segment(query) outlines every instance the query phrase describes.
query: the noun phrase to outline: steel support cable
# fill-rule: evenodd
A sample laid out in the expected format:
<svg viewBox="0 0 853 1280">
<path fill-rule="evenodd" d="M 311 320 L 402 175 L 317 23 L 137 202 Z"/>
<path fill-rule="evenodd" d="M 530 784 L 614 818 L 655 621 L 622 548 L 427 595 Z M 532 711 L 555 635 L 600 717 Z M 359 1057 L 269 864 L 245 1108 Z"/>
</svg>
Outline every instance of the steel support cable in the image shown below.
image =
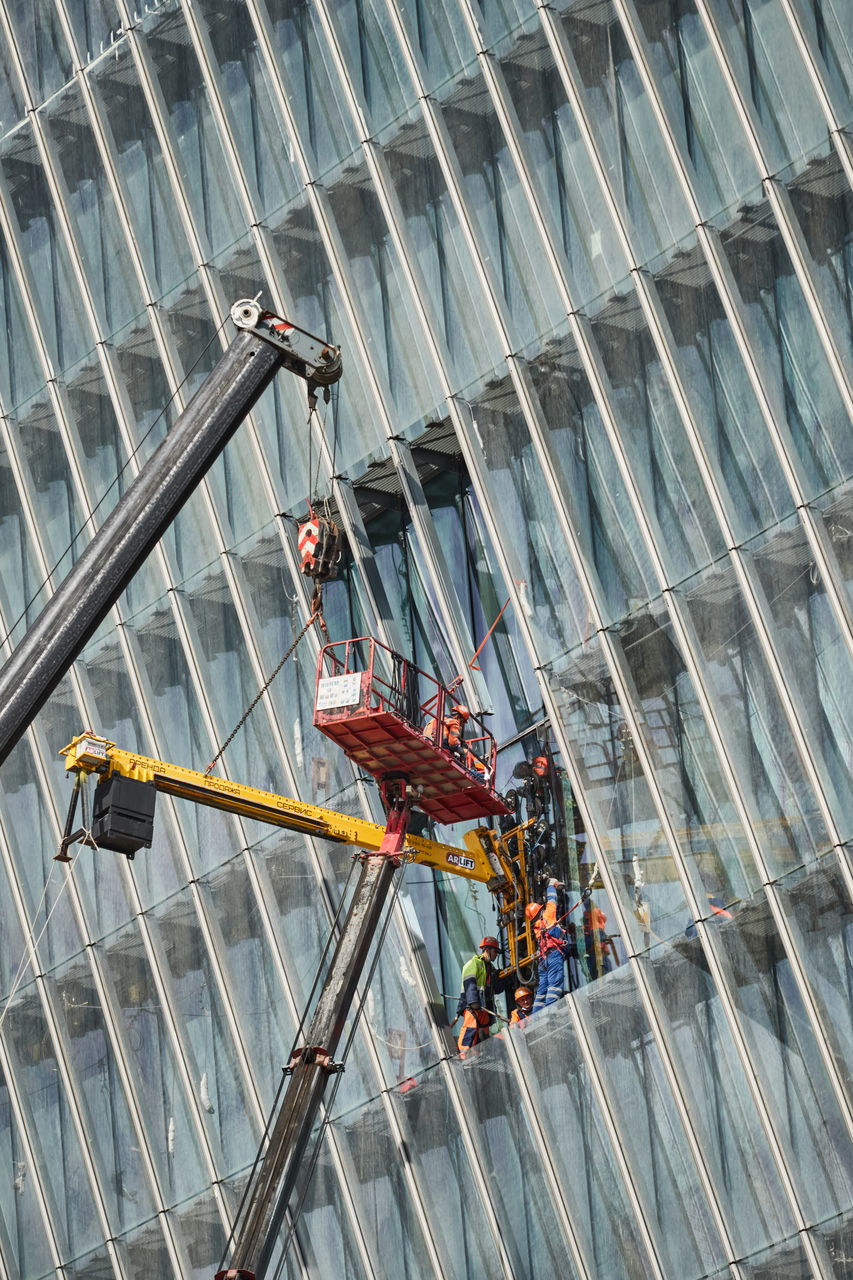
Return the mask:
<svg viewBox="0 0 853 1280">
<path fill-rule="evenodd" d="M 328 632 L 323 618 L 322 589 L 320 585 L 316 585 L 311 600 L 311 613 L 308 619 L 281 660 L 260 689 L 226 740 L 219 748 L 205 771 L 205 776 L 209 774 L 226 749 L 245 723 L 261 699 L 311 626 L 317 621 L 328 639 Z"/>
<path fill-rule="evenodd" d="M 83 521 L 66 547 L 40 584 L 29 598 L 18 616 L 0 640 L 0 645 L 5 644 L 11 637 L 17 627 L 25 618 L 34 602 L 49 583 L 67 555 L 71 552 L 82 533 L 93 520 L 97 512 L 137 455 L 145 442 L 166 413 L 224 328 L 227 321 L 223 320 L 184 377 L 167 400 L 161 411 L 154 419 L 94 506 Z"/>
</svg>

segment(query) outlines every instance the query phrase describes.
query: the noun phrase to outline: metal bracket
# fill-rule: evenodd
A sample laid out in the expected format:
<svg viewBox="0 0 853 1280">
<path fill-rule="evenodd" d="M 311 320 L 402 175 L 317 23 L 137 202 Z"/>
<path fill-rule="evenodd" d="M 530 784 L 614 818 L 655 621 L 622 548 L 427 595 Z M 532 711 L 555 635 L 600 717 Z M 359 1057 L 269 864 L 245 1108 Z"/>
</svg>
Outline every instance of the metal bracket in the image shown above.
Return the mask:
<svg viewBox="0 0 853 1280">
<path fill-rule="evenodd" d="M 290 1061 L 283 1069 L 283 1073 L 287 1076 L 292 1075 L 297 1065 L 317 1065 L 330 1074 L 339 1074 L 345 1070 L 343 1062 L 335 1062 L 324 1046 L 304 1046 L 294 1050 Z"/>
<path fill-rule="evenodd" d="M 252 333 L 281 352 L 290 371 L 305 379 L 309 385 L 309 395 L 313 396 L 316 387 L 327 388 L 340 379 L 342 372 L 340 349 L 311 334 L 288 321 L 264 309 L 253 299 L 243 299 L 233 304 L 230 315 L 235 327 Z"/>
</svg>

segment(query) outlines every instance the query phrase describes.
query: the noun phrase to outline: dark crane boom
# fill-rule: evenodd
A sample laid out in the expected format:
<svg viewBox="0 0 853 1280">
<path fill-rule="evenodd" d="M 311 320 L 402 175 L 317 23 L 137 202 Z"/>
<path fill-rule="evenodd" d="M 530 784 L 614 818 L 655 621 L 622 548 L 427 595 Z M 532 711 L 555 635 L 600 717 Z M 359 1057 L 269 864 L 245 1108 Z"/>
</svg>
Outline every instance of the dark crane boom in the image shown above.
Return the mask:
<svg viewBox="0 0 853 1280">
<path fill-rule="evenodd" d="M 248 301 L 236 302 L 230 316 L 240 330 L 136 479 L 101 526 L 0 672 L 0 765 L 6 758 L 123 591 L 279 369 L 286 367 L 308 382 L 309 402 L 318 386 L 327 386 L 341 377 L 340 355 L 335 348 Z"/>
</svg>

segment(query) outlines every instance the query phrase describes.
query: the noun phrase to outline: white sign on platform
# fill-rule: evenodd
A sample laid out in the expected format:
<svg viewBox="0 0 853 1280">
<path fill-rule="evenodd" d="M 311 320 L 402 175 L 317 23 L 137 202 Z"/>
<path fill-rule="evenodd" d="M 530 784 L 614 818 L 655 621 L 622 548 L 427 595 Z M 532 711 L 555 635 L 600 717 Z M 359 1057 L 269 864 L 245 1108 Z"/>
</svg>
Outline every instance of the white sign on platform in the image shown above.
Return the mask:
<svg viewBox="0 0 853 1280">
<path fill-rule="evenodd" d="M 325 677 L 320 679 L 317 692 L 316 711 L 330 710 L 359 704 L 361 696 L 361 673 L 356 673 L 334 677 Z"/>
</svg>

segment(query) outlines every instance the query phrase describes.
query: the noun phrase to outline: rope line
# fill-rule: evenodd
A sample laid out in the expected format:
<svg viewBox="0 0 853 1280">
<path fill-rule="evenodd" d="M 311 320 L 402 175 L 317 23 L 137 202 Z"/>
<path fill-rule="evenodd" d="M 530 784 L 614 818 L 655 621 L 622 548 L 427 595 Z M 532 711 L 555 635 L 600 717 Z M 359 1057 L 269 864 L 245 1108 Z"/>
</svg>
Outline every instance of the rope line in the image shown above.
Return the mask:
<svg viewBox="0 0 853 1280">
<path fill-rule="evenodd" d="M 318 585 L 313 592 L 311 601 L 312 611 L 307 621 L 279 663 L 260 689 L 226 740 L 219 748 L 205 771 L 205 776 L 209 775 L 216 764 L 249 717 L 261 699 L 311 626 L 317 621 L 327 638 L 328 633 L 322 614 L 322 591 Z"/>
</svg>

